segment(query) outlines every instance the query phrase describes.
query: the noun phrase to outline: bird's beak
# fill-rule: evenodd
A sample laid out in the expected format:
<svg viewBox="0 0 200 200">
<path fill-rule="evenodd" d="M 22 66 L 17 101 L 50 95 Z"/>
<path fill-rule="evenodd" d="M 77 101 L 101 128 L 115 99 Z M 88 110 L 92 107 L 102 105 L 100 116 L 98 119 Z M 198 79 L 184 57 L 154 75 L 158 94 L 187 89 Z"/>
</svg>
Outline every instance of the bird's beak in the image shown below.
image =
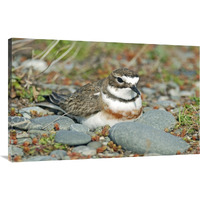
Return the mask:
<svg viewBox="0 0 200 200">
<path fill-rule="evenodd" d="M 140 93 L 138 89 L 137 89 L 135 85 L 134 84 L 131 88 L 133 91 L 139 95 L 140 95 Z"/>
</svg>

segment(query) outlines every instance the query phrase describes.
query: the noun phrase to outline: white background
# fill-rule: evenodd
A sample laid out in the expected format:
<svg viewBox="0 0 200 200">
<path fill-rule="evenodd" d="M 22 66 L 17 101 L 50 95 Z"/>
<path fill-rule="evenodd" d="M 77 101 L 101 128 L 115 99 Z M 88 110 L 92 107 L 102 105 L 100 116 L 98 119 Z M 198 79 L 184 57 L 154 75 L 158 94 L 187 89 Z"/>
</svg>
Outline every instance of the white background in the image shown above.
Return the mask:
<svg viewBox="0 0 200 200">
<path fill-rule="evenodd" d="M 160 199 L 164 200 L 179 199 L 197 199 L 199 195 L 199 171 L 200 157 L 196 155 L 135 158 L 110 159 L 68 161 L 41 162 L 21 163 L 10 163 L 3 156 L 7 156 L 7 87 L 8 83 L 7 74 L 7 54 L 8 50 L 7 45 L 7 39 L 13 37 L 47 39 L 83 40 L 90 41 L 99 41 L 166 44 L 189 45 L 196 45 L 200 46 L 199 9 L 198 1 L 191 0 L 187 1 L 182 0 L 178 1 L 173 0 L 163 1 L 158 0 L 122 1 L 100 0 L 102 1 L 86 0 L 79 1 L 75 0 L 71 1 L 64 0 L 50 1 L 24 1 L 26 0 L 8 1 L 1 1 L 0 10 L 0 65 L 1 69 L 0 78 L 1 93 L 0 102 L 1 119 L 0 144 L 0 198 L 3 199 L 70 199 L 129 199 Z"/>
</svg>

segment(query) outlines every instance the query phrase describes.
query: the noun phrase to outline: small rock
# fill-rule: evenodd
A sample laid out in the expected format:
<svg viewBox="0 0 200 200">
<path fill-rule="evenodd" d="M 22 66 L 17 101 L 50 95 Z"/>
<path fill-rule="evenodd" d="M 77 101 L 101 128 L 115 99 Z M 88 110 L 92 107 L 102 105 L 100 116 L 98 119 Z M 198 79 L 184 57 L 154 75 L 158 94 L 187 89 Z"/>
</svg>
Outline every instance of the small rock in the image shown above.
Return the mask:
<svg viewBox="0 0 200 200">
<path fill-rule="evenodd" d="M 158 101 L 165 101 L 169 100 L 169 97 L 167 96 L 160 96 L 158 99 Z"/>
<path fill-rule="evenodd" d="M 112 141 L 118 145 L 120 145 L 126 150 L 131 151 L 134 153 L 141 154 L 154 153 L 162 155 L 174 155 L 179 151 L 182 153 L 186 151 L 189 147 L 190 145 L 180 138 L 172 135 L 161 130 L 153 128 L 152 126 L 135 122 L 122 122 L 115 125 L 111 128 L 109 133 L 110 133 L 109 137 L 110 137 Z"/>
<path fill-rule="evenodd" d="M 54 128 L 54 124 L 58 123 L 59 125 L 59 129 L 62 130 L 68 130 L 70 128 L 71 124 L 74 124 L 74 121 L 70 118 L 65 116 L 61 116 L 53 115 L 52 116 L 48 116 L 40 117 L 32 119 L 31 120 L 32 123 L 31 124 L 29 127 L 29 129 L 50 130 L 52 130 Z"/>
<path fill-rule="evenodd" d="M 67 157 L 67 155 L 66 151 L 62 150 L 55 150 L 51 152 L 50 155 L 50 156 L 59 160 L 63 160 L 66 155 Z"/>
<path fill-rule="evenodd" d="M 31 112 L 32 111 L 36 111 L 38 115 L 39 114 L 43 115 L 48 114 L 48 111 L 45 110 L 39 107 L 35 106 L 36 107 L 26 107 L 19 110 L 19 114 L 20 112 L 24 117 L 25 114 L 30 116 Z"/>
<path fill-rule="evenodd" d="M 23 151 L 24 150 L 15 146 L 12 145 L 8 147 L 8 154 L 12 156 L 16 155 L 23 156 L 24 155 Z"/>
<path fill-rule="evenodd" d="M 146 94 L 147 95 L 152 95 L 156 93 L 156 90 L 150 88 L 144 87 L 142 88 L 142 92 Z"/>
<path fill-rule="evenodd" d="M 151 126 L 157 129 L 164 130 L 166 128 L 170 129 L 174 127 L 177 122 L 173 115 L 170 113 L 164 110 L 152 110 L 143 114 L 137 121 L 138 122 Z"/>
<path fill-rule="evenodd" d="M 88 147 L 96 149 L 102 146 L 101 142 L 95 141 L 91 142 L 87 144 Z"/>
<path fill-rule="evenodd" d="M 165 94 L 167 89 L 167 85 L 164 83 L 156 83 L 154 86 L 154 88 L 158 91 L 163 94 Z"/>
<path fill-rule="evenodd" d="M 44 161 L 57 160 L 57 159 L 50 156 L 36 156 L 26 159 L 22 160 L 24 161 Z"/>
<path fill-rule="evenodd" d="M 151 107 L 144 107 L 143 110 L 144 113 L 149 111 L 154 109 Z"/>
<path fill-rule="evenodd" d="M 27 141 L 28 142 L 30 143 L 28 144 L 32 144 L 32 139 L 30 138 L 19 138 L 21 139 L 17 139 L 17 144 L 22 144 Z"/>
<path fill-rule="evenodd" d="M 29 133 L 31 137 L 40 137 L 44 134 L 50 135 L 50 132 L 48 131 L 42 130 L 38 130 L 32 129 L 34 130 L 29 130 L 28 133 Z"/>
<path fill-rule="evenodd" d="M 87 126 L 80 124 L 74 123 L 76 124 L 71 124 L 70 129 L 71 131 L 75 131 L 79 132 L 88 133 L 89 132 L 89 128 Z"/>
<path fill-rule="evenodd" d="M 175 89 L 170 89 L 169 92 L 170 96 L 175 97 L 179 97 L 180 95 L 179 90 Z"/>
<path fill-rule="evenodd" d="M 32 119 L 31 118 L 30 114 L 24 112 L 23 114 L 21 113 L 23 117 L 24 117 L 28 119 Z"/>
<path fill-rule="evenodd" d="M 17 128 L 23 130 L 28 130 L 29 127 L 31 123 L 29 119 L 23 117 L 15 116 L 9 116 L 8 119 L 8 127 L 11 128 Z"/>
<path fill-rule="evenodd" d="M 190 97 L 194 95 L 194 92 L 192 91 L 181 91 L 180 94 L 180 96 L 189 96 Z"/>
<path fill-rule="evenodd" d="M 86 146 L 79 146 L 74 148 L 73 148 L 72 152 L 75 152 L 80 153 L 85 156 L 91 155 L 92 156 L 96 154 L 96 149 Z"/>
<path fill-rule="evenodd" d="M 157 103 L 155 103 L 166 108 L 169 106 L 173 108 L 177 107 L 176 106 L 176 103 L 172 101 L 168 101 L 170 100 L 166 101 L 157 101 Z"/>
<path fill-rule="evenodd" d="M 65 160 L 70 160 L 70 157 L 68 156 L 66 156 L 62 159 Z"/>
<path fill-rule="evenodd" d="M 48 67 L 47 63 L 43 60 L 37 59 L 28 59 L 21 63 L 21 66 L 25 67 L 23 69 L 23 71 L 26 71 L 32 69 L 42 72 L 44 71 L 44 73 L 49 73 L 49 70 L 43 71 L 48 68 Z"/>
<path fill-rule="evenodd" d="M 97 154 L 101 157 L 105 157 L 103 156 L 108 157 L 114 157 L 119 155 L 120 154 L 116 152 L 110 153 L 112 152 L 107 152 L 107 151 L 103 153 L 99 153 Z"/>
<path fill-rule="evenodd" d="M 55 142 L 69 145 L 73 146 L 76 145 L 86 144 L 90 142 L 91 141 L 91 137 L 88 135 L 84 133 L 73 131 L 59 130 L 61 131 L 57 131 L 55 138 Z"/>
</svg>

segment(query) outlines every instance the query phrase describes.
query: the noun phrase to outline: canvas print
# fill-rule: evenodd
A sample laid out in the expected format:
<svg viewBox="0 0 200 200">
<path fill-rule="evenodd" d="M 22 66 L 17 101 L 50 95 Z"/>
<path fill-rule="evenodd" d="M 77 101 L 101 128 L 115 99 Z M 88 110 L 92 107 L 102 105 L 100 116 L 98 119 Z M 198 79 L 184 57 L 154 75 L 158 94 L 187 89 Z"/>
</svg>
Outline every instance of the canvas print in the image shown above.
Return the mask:
<svg viewBox="0 0 200 200">
<path fill-rule="evenodd" d="M 8 41 L 9 51 L 8 71 L 9 77 L 8 136 L 8 159 L 14 162 L 66 160 L 153 156 L 193 154 L 199 154 L 199 118 L 200 114 L 199 107 L 199 47 L 193 46 L 119 43 L 58 40 L 32 39 L 13 38 Z"/>
</svg>

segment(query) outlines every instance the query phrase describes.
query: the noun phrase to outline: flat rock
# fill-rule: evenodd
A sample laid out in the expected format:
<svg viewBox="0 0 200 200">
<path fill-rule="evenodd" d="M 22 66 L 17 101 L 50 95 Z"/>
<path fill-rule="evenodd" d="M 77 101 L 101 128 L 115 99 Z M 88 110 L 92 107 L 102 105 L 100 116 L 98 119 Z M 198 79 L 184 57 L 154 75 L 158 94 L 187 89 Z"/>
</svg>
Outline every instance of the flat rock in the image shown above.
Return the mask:
<svg viewBox="0 0 200 200">
<path fill-rule="evenodd" d="M 75 152 L 80 153 L 85 156 L 91 155 L 92 156 L 96 154 L 96 149 L 86 146 L 79 146 L 74 148 L 73 148 L 72 152 Z"/>
<path fill-rule="evenodd" d="M 26 159 L 22 160 L 24 161 L 44 161 L 57 160 L 57 159 L 51 156 L 36 156 Z"/>
<path fill-rule="evenodd" d="M 102 146 L 102 143 L 97 141 L 94 141 L 87 144 L 88 147 L 96 149 Z"/>
<path fill-rule="evenodd" d="M 24 150 L 15 146 L 12 145 L 8 147 L 8 154 L 12 156 L 15 155 L 23 156 L 24 155 L 23 151 Z"/>
<path fill-rule="evenodd" d="M 14 116 L 9 116 L 8 119 L 8 127 L 11 128 L 17 128 L 23 130 L 28 130 L 29 127 L 31 123 L 30 120 L 24 117 Z"/>
<path fill-rule="evenodd" d="M 66 151 L 62 150 L 55 150 L 51 152 L 50 155 L 50 156 L 59 160 L 62 160 L 66 157 L 64 156 L 68 156 L 67 155 Z"/>
<path fill-rule="evenodd" d="M 73 146 L 76 145 L 80 145 L 89 143 L 91 141 L 91 137 L 90 136 L 86 134 L 81 132 L 73 131 L 60 130 L 59 132 L 58 130 L 55 136 L 55 142 L 69 145 Z"/>
<path fill-rule="evenodd" d="M 54 128 L 54 124 L 58 123 L 60 130 L 68 130 L 70 127 L 74 122 L 71 118 L 65 116 L 51 115 L 52 116 L 47 116 L 35 118 L 31 120 L 31 125 L 30 123 L 29 129 L 33 129 L 46 130 L 52 130 Z"/>
<path fill-rule="evenodd" d="M 117 145 L 121 145 L 123 149 L 139 154 L 148 154 L 150 153 L 164 155 L 174 155 L 179 151 L 182 153 L 186 151 L 189 147 L 190 145 L 180 138 L 172 135 L 161 130 L 153 128 L 153 127 L 148 125 L 137 122 L 123 122 L 115 125 L 111 128 L 109 132 L 109 136 L 113 142 L 117 144 Z"/>
<path fill-rule="evenodd" d="M 71 124 L 70 129 L 71 131 L 75 131 L 79 132 L 88 133 L 89 132 L 89 128 L 86 126 L 81 124 L 75 123 L 73 124 Z"/>
<path fill-rule="evenodd" d="M 149 125 L 157 129 L 164 130 L 166 128 L 170 129 L 174 127 L 177 122 L 174 116 L 170 113 L 164 110 L 151 110 L 146 112 L 136 121 L 143 124 Z"/>
</svg>

